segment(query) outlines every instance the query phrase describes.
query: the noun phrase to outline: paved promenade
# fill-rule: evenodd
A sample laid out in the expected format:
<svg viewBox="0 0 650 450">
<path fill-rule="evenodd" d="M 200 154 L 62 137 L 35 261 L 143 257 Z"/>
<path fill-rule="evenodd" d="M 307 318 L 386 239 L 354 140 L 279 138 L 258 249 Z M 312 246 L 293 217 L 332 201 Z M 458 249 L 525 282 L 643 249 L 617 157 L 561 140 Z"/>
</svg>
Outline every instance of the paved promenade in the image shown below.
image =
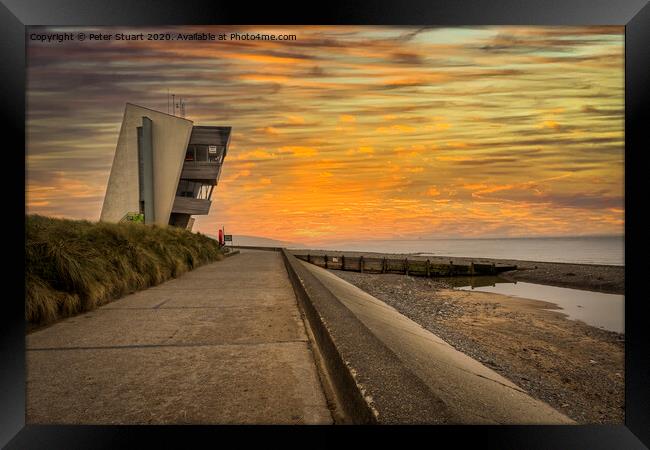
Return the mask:
<svg viewBox="0 0 650 450">
<path fill-rule="evenodd" d="M 240 254 L 200 268 L 155 287 L 130 295 L 91 312 L 67 319 L 27 336 L 27 424 L 225 424 L 238 423 L 291 424 L 327 424 L 332 422 L 293 290 L 279 252 L 242 250 Z"/>
</svg>

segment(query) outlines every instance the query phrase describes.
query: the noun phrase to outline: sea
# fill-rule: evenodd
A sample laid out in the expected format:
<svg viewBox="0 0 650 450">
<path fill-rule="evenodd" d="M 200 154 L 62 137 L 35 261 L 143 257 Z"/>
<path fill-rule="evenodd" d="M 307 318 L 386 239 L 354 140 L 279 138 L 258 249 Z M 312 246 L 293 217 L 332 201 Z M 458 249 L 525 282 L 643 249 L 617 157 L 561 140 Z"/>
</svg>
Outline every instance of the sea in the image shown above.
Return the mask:
<svg viewBox="0 0 650 450">
<path fill-rule="evenodd" d="M 310 248 L 326 250 L 351 251 L 408 254 L 424 256 L 443 256 L 506 259 L 530 261 L 625 266 L 624 256 L 625 250 L 624 236 L 581 236 L 579 237 L 552 237 L 506 238 L 454 239 L 429 239 L 361 240 L 318 245 Z"/>
</svg>

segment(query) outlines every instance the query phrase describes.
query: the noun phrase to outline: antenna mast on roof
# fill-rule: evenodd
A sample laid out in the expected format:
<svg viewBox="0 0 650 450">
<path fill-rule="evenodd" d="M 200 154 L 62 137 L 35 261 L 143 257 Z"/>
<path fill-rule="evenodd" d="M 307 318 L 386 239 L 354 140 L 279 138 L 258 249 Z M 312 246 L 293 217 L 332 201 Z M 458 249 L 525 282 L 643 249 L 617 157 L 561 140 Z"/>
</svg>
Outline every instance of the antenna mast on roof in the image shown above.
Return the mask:
<svg viewBox="0 0 650 450">
<path fill-rule="evenodd" d="M 181 97 L 179 97 L 179 102 L 177 103 L 175 98 L 175 94 L 171 93 L 171 104 L 170 101 L 170 94 L 168 88 L 167 99 L 167 113 L 176 116 L 177 109 L 181 117 L 185 118 L 186 112 L 186 105 L 185 100 Z"/>
</svg>

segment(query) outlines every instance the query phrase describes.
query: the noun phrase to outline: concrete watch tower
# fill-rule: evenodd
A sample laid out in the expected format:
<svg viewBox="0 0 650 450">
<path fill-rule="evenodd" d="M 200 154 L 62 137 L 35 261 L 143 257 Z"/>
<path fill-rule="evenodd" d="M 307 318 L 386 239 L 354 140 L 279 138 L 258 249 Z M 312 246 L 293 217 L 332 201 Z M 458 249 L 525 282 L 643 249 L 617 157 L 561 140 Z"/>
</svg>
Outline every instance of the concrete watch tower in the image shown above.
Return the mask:
<svg viewBox="0 0 650 450">
<path fill-rule="evenodd" d="M 212 193 L 218 182 L 230 139 L 231 127 L 213 126 L 195 126 L 190 120 L 132 104 L 127 102 L 100 217 L 100 221 L 119 222 L 134 214 L 142 214 L 146 224 L 170 225 L 191 229 L 194 222 L 193 215 L 205 215 L 209 213 Z"/>
</svg>

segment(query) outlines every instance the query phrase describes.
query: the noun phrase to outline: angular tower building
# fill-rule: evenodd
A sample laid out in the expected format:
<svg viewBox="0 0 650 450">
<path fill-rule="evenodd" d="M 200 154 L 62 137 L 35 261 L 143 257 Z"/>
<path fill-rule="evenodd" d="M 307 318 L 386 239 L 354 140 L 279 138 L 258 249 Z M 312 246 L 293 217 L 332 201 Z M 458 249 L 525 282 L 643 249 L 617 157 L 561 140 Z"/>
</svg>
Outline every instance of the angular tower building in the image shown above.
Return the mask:
<svg viewBox="0 0 650 450">
<path fill-rule="evenodd" d="M 194 126 L 192 121 L 132 104 L 127 102 L 100 218 L 101 221 L 118 222 L 134 217 L 143 217 L 146 224 L 170 225 L 191 229 L 194 220 L 193 215 L 207 215 L 210 209 L 213 189 L 217 185 L 230 139 L 231 127 L 209 126 Z"/>
</svg>

